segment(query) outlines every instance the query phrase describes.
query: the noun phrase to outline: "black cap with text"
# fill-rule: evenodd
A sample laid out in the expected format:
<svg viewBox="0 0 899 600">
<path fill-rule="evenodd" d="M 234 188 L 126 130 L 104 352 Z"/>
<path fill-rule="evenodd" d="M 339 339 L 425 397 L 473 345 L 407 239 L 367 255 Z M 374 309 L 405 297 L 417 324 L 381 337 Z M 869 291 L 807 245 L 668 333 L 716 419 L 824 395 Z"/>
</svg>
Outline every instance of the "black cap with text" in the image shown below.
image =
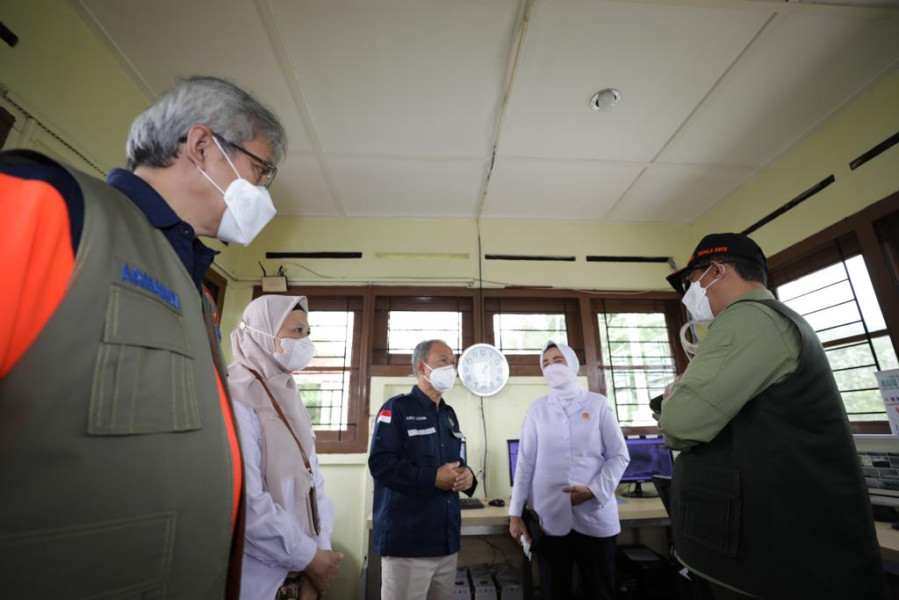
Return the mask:
<svg viewBox="0 0 899 600">
<path fill-rule="evenodd" d="M 735 256 L 757 261 L 763 268 L 767 268 L 766 258 L 760 247 L 748 236 L 737 233 L 719 233 L 706 235 L 699 243 L 684 267 L 670 275 L 666 278 L 670 285 L 679 293 L 683 294 L 682 277 L 696 266 L 706 264 L 710 256 Z"/>
</svg>

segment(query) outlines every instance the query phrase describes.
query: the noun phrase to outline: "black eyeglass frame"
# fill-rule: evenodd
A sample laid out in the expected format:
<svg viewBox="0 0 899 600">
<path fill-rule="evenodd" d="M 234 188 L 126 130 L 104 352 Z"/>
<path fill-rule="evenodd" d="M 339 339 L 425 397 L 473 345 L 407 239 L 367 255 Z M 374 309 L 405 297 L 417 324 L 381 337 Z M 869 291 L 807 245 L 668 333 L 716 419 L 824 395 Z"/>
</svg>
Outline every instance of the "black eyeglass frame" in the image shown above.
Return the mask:
<svg viewBox="0 0 899 600">
<path fill-rule="evenodd" d="M 713 262 L 720 264 L 732 264 L 732 261 L 726 260 L 715 260 L 705 264 L 695 266 L 688 269 L 681 275 L 680 282 L 683 293 L 686 293 L 692 283 L 689 278 L 689 276 L 692 272 L 700 269 L 705 270 L 709 268 Z"/>
<path fill-rule="evenodd" d="M 231 141 L 215 132 L 212 132 L 213 136 L 221 143 L 236 149 L 244 154 L 263 167 L 262 175 L 266 178 L 263 188 L 269 189 L 277 174 L 278 170 L 277 165 L 254 154 L 239 144 Z M 180 143 L 184 143 L 188 140 L 186 136 L 182 136 L 179 140 Z"/>
</svg>

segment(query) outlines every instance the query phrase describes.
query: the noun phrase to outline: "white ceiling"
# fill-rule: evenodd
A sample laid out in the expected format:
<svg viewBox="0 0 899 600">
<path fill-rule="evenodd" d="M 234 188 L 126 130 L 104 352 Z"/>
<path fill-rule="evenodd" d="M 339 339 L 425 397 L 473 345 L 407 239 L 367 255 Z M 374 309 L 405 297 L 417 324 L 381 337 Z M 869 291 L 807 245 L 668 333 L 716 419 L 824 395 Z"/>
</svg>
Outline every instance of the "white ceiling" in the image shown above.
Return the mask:
<svg viewBox="0 0 899 600">
<path fill-rule="evenodd" d="M 272 189 L 280 214 L 314 217 L 501 218 L 628 222 L 693 222 L 899 63 L 899 0 L 772 2 L 760 0 L 632 0 L 625 2 L 571 0 L 70 0 L 151 98 L 164 90 L 180 75 L 209 74 L 227 77 L 255 94 L 277 112 L 287 128 L 291 147 Z M 606 87 L 619 88 L 624 99 L 612 112 L 594 112 L 588 105 L 593 94 Z"/>
</svg>

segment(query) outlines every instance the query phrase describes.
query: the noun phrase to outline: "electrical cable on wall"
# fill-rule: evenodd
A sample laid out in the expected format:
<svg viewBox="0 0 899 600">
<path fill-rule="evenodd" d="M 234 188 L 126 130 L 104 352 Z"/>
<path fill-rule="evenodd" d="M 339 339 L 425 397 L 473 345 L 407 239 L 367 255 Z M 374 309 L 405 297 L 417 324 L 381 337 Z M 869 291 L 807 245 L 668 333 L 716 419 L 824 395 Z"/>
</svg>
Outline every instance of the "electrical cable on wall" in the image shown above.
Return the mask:
<svg viewBox="0 0 899 600">
<path fill-rule="evenodd" d="M 480 219 L 476 222 L 477 230 L 478 252 L 478 282 L 479 296 L 481 308 L 481 329 L 480 342 L 486 342 L 486 327 L 485 304 L 483 290 L 483 257 L 480 226 Z M 483 435 L 483 447 L 484 447 L 481 472 L 483 482 L 484 496 L 488 497 L 487 467 L 488 453 L 487 430 L 486 417 L 484 409 L 484 400 L 483 396 L 479 396 Z"/>
</svg>

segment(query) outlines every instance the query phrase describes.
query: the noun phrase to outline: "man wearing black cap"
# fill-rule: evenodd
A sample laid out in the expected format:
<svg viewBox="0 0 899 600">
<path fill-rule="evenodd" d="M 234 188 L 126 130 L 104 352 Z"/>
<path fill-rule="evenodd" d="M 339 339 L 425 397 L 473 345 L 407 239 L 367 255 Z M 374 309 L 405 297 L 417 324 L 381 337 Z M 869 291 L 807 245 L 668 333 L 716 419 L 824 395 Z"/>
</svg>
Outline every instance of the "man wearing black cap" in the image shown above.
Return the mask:
<svg viewBox="0 0 899 600">
<path fill-rule="evenodd" d="M 709 582 L 716 598 L 750 597 L 775 598 L 887 598 L 886 586 L 869 500 L 842 400 L 825 354 L 815 332 L 803 318 L 775 299 L 767 289 L 766 258 L 755 242 L 740 233 L 711 234 L 702 239 L 685 267 L 667 278 L 681 295 L 694 321 L 713 321 L 688 368 L 656 407 L 660 428 L 670 447 L 679 450 L 672 479 L 671 508 L 677 558 L 692 571 Z"/>
</svg>

